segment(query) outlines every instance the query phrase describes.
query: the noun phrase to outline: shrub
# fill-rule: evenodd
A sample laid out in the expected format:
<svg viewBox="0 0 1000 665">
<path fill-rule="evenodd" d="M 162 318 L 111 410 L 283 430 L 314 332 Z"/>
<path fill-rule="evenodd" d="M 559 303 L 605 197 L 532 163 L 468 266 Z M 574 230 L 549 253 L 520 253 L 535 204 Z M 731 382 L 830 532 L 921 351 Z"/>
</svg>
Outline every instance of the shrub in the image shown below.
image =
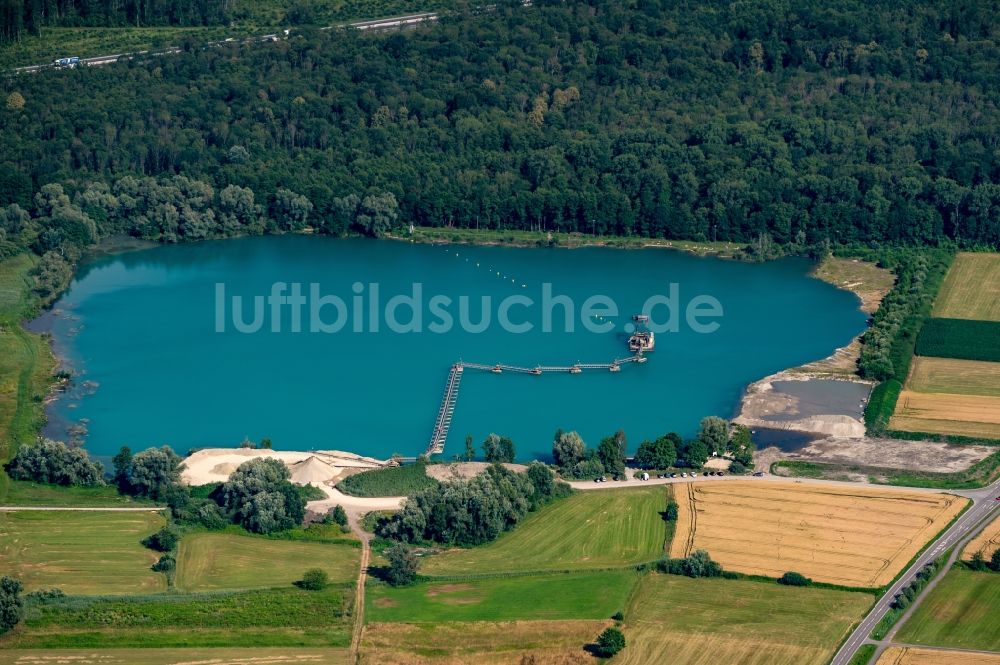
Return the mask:
<svg viewBox="0 0 1000 665">
<path fill-rule="evenodd" d="M 302 579 L 297 586 L 303 589 L 317 591 L 323 590 L 328 584 L 328 577 L 327 572 L 321 569 L 315 568 L 305 572 Z"/>
<path fill-rule="evenodd" d="M 197 521 L 206 528 L 212 530 L 218 530 L 227 526 L 228 522 L 215 503 L 206 503 L 198 508 L 197 515 Z"/>
<path fill-rule="evenodd" d="M 167 554 L 160 557 L 158 561 L 151 567 L 153 571 L 167 573 L 175 570 L 176 566 L 176 561 L 173 556 Z"/>
<path fill-rule="evenodd" d="M 662 573 L 687 576 L 696 578 L 701 577 L 717 577 L 724 576 L 725 572 L 720 564 L 712 560 L 706 550 L 697 550 L 686 558 L 662 558 L 656 564 L 657 570 Z"/>
<path fill-rule="evenodd" d="M 393 586 L 403 586 L 411 584 L 416 580 L 419 564 L 418 559 L 409 547 L 401 543 L 389 548 L 384 553 L 389 562 L 389 566 L 386 573 L 387 581 Z"/>
<path fill-rule="evenodd" d="M 25 595 L 23 599 L 27 602 L 38 603 L 44 603 L 52 601 L 60 600 L 66 597 L 65 592 L 58 588 L 50 588 L 31 592 Z"/>
<path fill-rule="evenodd" d="M 672 499 L 670 499 L 667 504 L 666 508 L 663 513 L 664 520 L 669 521 L 676 521 L 679 514 L 679 507 L 677 502 Z"/>
<path fill-rule="evenodd" d="M 24 608 L 24 601 L 21 595 L 23 587 L 20 581 L 12 577 L 4 576 L 0 579 L 0 636 L 14 628 L 20 621 L 23 616 Z"/>
<path fill-rule="evenodd" d="M 180 537 L 179 532 L 168 526 L 149 536 L 141 541 L 143 545 L 151 549 L 162 552 L 168 552 L 175 549 Z"/>
<path fill-rule="evenodd" d="M 624 616 L 623 612 L 620 610 L 611 616 L 612 620 L 617 621 L 615 622 L 620 622 L 624 621 Z"/>
<path fill-rule="evenodd" d="M 282 462 L 270 458 L 256 458 L 241 464 L 220 489 L 222 505 L 232 516 L 234 521 L 250 531 L 267 534 L 300 526 L 304 517 L 305 502 L 295 485 L 289 481 L 290 473 Z"/>
<path fill-rule="evenodd" d="M 6 468 L 10 478 L 62 485 L 95 486 L 103 485 L 103 468 L 100 463 L 92 462 L 84 450 L 77 448 L 71 448 L 62 442 L 45 439 L 34 444 L 22 446 Z"/>
<path fill-rule="evenodd" d="M 343 507 L 338 504 L 327 514 L 327 518 L 333 523 L 337 524 L 345 530 L 348 526 L 348 517 Z"/>
<path fill-rule="evenodd" d="M 624 635 L 620 629 L 613 627 L 609 627 L 602 632 L 597 640 L 597 645 L 600 655 L 604 657 L 609 658 L 617 654 L 624 648 L 626 644 Z"/>
<path fill-rule="evenodd" d="M 778 583 L 781 584 L 791 586 L 808 586 L 812 584 L 812 580 L 797 572 L 790 571 L 785 573 L 778 579 Z"/>
</svg>

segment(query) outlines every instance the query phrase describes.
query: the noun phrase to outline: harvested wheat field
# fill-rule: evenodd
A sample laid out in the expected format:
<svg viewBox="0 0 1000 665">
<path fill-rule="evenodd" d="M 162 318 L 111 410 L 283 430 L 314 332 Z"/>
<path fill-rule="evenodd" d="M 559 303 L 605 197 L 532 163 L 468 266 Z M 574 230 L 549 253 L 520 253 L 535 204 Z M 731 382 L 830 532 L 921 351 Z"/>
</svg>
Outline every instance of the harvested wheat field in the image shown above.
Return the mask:
<svg viewBox="0 0 1000 665">
<path fill-rule="evenodd" d="M 985 559 L 989 561 L 992 554 L 996 549 L 1000 548 L 1000 517 L 997 517 L 986 526 L 984 530 L 968 543 L 962 554 L 962 558 L 970 561 L 976 552 L 980 552 Z"/>
<path fill-rule="evenodd" d="M 880 657 L 875 665 L 1000 665 L 1000 653 L 995 654 L 918 648 L 914 647 L 890 647 Z"/>
<path fill-rule="evenodd" d="M 796 571 L 818 581 L 855 587 L 880 587 L 890 582 L 906 563 L 966 505 L 967 499 L 947 494 L 813 484 L 746 481 L 686 484 L 678 493 L 679 514 L 670 552 L 671 557 L 683 557 L 702 548 L 727 569 L 745 573 L 777 577 L 788 571 Z"/>
<path fill-rule="evenodd" d="M 1000 362 L 993 362 L 917 356 L 913 358 L 911 372 L 905 386 L 911 391 L 923 393 L 941 393 L 961 395 L 975 395 L 1000 397 Z"/>
<path fill-rule="evenodd" d="M 367 665 L 421 665 L 428 662 L 437 665 L 463 665 L 470 662 L 479 665 L 520 665 L 527 662 L 536 665 L 581 665 L 598 662 L 584 648 L 606 627 L 612 625 L 612 621 L 514 621 L 510 622 L 455 622 L 432 624 L 397 624 L 374 623 L 366 626 L 362 639 L 360 663 Z"/>
<path fill-rule="evenodd" d="M 906 431 L 951 434 L 992 439 L 1000 439 L 1000 397 L 973 395 L 959 395 L 939 393 L 922 393 L 904 389 L 900 395 L 895 412 L 890 421 L 890 428 Z"/>
<path fill-rule="evenodd" d="M 1000 254 L 992 253 L 961 253 L 955 259 L 937 296 L 932 314 L 934 317 L 1000 321 Z"/>
</svg>

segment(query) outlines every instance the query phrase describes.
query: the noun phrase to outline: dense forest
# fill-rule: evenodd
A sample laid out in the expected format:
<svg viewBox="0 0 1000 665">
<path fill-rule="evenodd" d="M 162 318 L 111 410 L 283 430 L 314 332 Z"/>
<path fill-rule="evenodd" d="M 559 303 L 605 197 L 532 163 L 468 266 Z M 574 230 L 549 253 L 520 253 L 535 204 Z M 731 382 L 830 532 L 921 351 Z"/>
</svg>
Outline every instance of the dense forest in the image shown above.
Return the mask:
<svg viewBox="0 0 1000 665">
<path fill-rule="evenodd" d="M 37 34 L 43 27 L 62 26 L 179 26 L 216 25 L 225 23 L 235 0 L 101 0 L 0 0 L 0 42 L 8 40 L 19 40 L 27 34 Z"/>
<path fill-rule="evenodd" d="M 562 231 L 749 242 L 766 236 L 778 243 L 1000 244 L 1000 27 L 998 2 L 865 2 L 850 0 L 668 2 L 664 0 L 564 2 L 536 0 L 530 8 L 502 0 L 491 13 L 455 11 L 438 25 L 389 34 L 299 32 L 275 44 L 213 48 L 105 67 L 57 71 L 4 79 L 0 115 L 0 207 L 18 205 L 6 218 L 55 220 L 54 195 L 76 209 L 76 233 L 93 236 L 122 231 L 171 241 L 236 233 L 290 230 L 306 225 L 336 235 L 353 229 L 380 235 L 403 224 Z M 50 252 L 61 239 L 40 231 L 20 239 L 8 221 L 5 241 Z"/>
</svg>

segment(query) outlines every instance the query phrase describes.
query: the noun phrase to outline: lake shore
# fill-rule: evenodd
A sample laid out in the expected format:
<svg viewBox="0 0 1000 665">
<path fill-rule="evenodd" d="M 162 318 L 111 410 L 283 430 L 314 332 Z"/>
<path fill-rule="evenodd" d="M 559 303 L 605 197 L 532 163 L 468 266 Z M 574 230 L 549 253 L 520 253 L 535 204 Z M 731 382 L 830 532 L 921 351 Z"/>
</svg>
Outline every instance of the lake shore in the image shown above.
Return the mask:
<svg viewBox="0 0 1000 665">
<path fill-rule="evenodd" d="M 573 248 L 596 247 L 627 249 L 638 249 L 655 248 L 679 250 L 700 256 L 710 256 L 718 258 L 740 259 L 746 244 L 721 241 L 708 241 L 670 240 L 646 237 L 597 236 L 575 233 L 532 231 L 426 227 L 415 227 L 411 235 L 391 234 L 385 238 L 397 241 L 427 244 L 447 244 L 528 248 Z"/>
<path fill-rule="evenodd" d="M 819 440 L 864 440 L 866 433 L 863 415 L 868 395 L 874 383 L 857 376 L 857 364 L 861 350 L 861 334 L 826 358 L 783 370 L 747 385 L 734 421 L 752 428 L 782 432 L 802 432 L 801 448 Z M 892 273 L 873 264 L 855 259 L 827 256 L 813 271 L 814 277 L 855 294 L 859 298 L 861 311 L 872 315 L 895 282 Z M 771 445 L 765 436 L 760 441 L 759 466 L 767 467 L 772 462 L 791 454 L 784 445 Z M 851 392 L 858 402 L 853 406 L 834 394 Z M 853 390 L 841 383 L 858 384 L 858 390 Z"/>
</svg>

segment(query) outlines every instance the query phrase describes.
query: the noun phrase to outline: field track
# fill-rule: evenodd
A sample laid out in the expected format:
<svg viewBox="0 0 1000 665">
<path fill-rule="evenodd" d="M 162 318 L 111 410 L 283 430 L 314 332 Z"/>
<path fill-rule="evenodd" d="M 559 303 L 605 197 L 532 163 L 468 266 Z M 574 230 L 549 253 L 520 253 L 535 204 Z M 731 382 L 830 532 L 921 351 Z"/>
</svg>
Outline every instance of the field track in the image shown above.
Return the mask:
<svg viewBox="0 0 1000 665">
<path fill-rule="evenodd" d="M 2 661 L 11 665 L 63 665 L 69 663 L 73 665 L 347 665 L 352 662 L 346 649 L 330 648 L 322 649 L 289 647 L 285 648 L 190 648 L 168 649 L 16 649 L 5 652 L 9 659 Z"/>
<path fill-rule="evenodd" d="M 778 578 L 786 571 L 795 571 L 819 581 L 855 587 L 880 587 L 892 580 L 902 567 L 963 508 L 967 500 L 953 495 L 881 489 L 823 486 L 782 482 L 760 483 L 736 481 L 696 483 L 678 487 L 679 518 L 669 556 L 682 557 L 702 548 L 729 570 Z"/>
<path fill-rule="evenodd" d="M 949 270 L 935 303 L 932 315 L 938 318 L 954 318 L 995 321 L 1000 321 L 1000 253 L 961 253 L 955 259 Z"/>
<path fill-rule="evenodd" d="M 1000 653 L 995 654 L 929 649 L 914 647 L 894 647 L 885 650 L 875 665 L 1000 665 Z"/>
</svg>

